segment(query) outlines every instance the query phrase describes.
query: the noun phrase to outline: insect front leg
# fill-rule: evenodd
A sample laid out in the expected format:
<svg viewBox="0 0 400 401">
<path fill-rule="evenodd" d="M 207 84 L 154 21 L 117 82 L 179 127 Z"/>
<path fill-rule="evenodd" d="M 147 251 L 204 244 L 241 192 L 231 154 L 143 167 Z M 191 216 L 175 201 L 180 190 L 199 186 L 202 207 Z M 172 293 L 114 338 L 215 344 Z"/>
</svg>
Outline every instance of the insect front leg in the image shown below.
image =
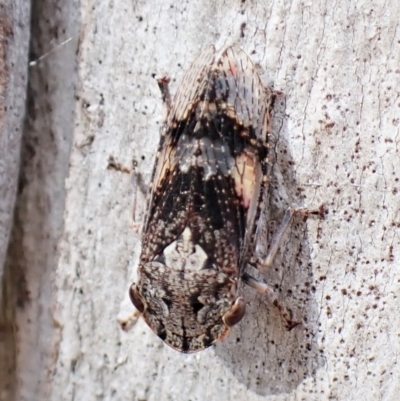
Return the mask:
<svg viewBox="0 0 400 401">
<path fill-rule="evenodd" d="M 142 224 L 141 218 L 137 219 L 137 215 L 144 214 L 136 211 L 139 204 L 144 204 L 144 202 L 139 202 L 141 196 L 144 201 L 147 191 L 147 189 L 142 177 L 137 168 L 138 164 L 134 159 L 132 162 L 132 168 L 127 167 L 116 161 L 114 157 L 110 155 L 108 162 L 108 169 L 126 173 L 131 175 L 132 201 L 131 227 L 137 232 L 139 232 Z"/>
<path fill-rule="evenodd" d="M 137 164 L 133 166 L 133 171 L 131 177 L 132 199 L 132 220 L 131 225 L 135 230 L 140 233 L 143 221 L 144 208 L 137 205 L 144 205 L 147 192 L 148 192 L 147 188 L 143 180 L 141 174 L 137 170 Z M 141 216 L 137 219 L 137 214 Z M 139 209 L 139 212 L 136 211 Z"/>
<path fill-rule="evenodd" d="M 141 315 L 141 314 L 136 308 L 131 314 L 127 316 L 122 318 L 118 318 L 118 324 L 120 325 L 121 329 L 127 332 L 131 330 L 132 328 L 136 323 Z"/>
<path fill-rule="evenodd" d="M 165 110 L 164 111 L 164 120 L 166 120 L 166 117 L 169 113 L 171 109 L 171 94 L 170 96 L 169 86 L 170 78 L 166 76 L 164 76 L 164 77 L 157 79 L 157 83 L 161 92 L 162 96 L 162 100 L 164 105 Z"/>
</svg>

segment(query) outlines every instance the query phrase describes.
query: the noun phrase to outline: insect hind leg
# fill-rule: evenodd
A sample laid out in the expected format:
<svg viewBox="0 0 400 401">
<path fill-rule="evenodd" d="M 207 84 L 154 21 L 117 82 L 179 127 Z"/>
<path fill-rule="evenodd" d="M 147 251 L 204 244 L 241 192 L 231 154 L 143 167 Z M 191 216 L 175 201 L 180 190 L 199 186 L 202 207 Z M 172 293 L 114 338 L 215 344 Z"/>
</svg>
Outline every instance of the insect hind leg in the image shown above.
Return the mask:
<svg viewBox="0 0 400 401">
<path fill-rule="evenodd" d="M 255 260 L 250 263 L 253 266 L 259 269 L 265 269 L 271 266 L 284 236 L 292 220 L 295 215 L 300 215 L 307 217 L 310 215 L 319 215 L 320 217 L 324 217 L 324 209 L 322 205 L 318 210 L 311 210 L 304 208 L 289 208 L 286 212 L 278 228 L 271 241 L 271 244 L 268 250 L 267 256 L 262 260 Z M 301 323 L 293 320 L 290 312 L 286 309 L 284 307 L 280 301 L 278 296 L 271 286 L 263 282 L 256 279 L 247 273 L 246 272 L 241 275 L 242 281 L 259 292 L 264 294 L 267 298 L 278 310 L 285 322 L 286 327 L 289 331 Z"/>
<path fill-rule="evenodd" d="M 270 303 L 274 305 L 278 310 L 285 322 L 285 325 L 288 331 L 292 330 L 293 328 L 297 326 L 302 323 L 293 320 L 290 311 L 286 310 L 280 301 L 278 296 L 274 290 L 267 284 L 261 281 L 259 281 L 247 273 L 243 273 L 241 277 L 242 281 L 246 284 L 253 288 L 257 291 L 264 294 L 266 296 Z"/>
</svg>

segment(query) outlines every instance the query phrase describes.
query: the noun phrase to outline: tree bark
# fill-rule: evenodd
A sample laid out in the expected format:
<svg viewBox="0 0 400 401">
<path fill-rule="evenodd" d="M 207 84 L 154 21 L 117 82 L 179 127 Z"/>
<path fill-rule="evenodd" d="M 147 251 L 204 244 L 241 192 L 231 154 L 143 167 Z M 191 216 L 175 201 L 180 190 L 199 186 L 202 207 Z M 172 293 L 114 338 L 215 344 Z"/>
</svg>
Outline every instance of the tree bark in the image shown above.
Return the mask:
<svg viewBox="0 0 400 401">
<path fill-rule="evenodd" d="M 13 328 L 14 310 L 12 297 L 6 284 L 8 280 L 4 272 L 6 256 L 12 228 L 19 173 L 21 145 L 21 139 L 25 113 L 27 78 L 28 78 L 27 65 L 29 38 L 29 27 L 30 7 L 29 3 L 18 0 L 4 0 L 0 6 L 0 284 L 0 400 L 6 400 L 11 399 L 15 386 L 15 365 L 16 351 L 13 336 Z"/>
<path fill-rule="evenodd" d="M 21 57 L 10 65 L 10 76 L 21 80 L 21 70 L 26 72 L 29 68 L 29 87 L 11 93 L 20 97 L 19 102 L 27 103 L 27 111 L 19 115 L 22 132 L 22 147 L 16 151 L 21 156 L 17 202 L 13 216 L 13 224 L 8 252 L 4 267 L 2 311 L 1 323 L 5 334 L 2 338 L 1 347 L 6 357 L 1 359 L 2 370 L 7 372 L 8 378 L 0 397 L 5 400 L 46 400 L 50 395 L 49 389 L 56 357 L 54 353 L 56 338 L 53 307 L 56 297 L 52 284 L 58 258 L 57 245 L 63 229 L 63 218 L 65 199 L 65 180 L 69 168 L 68 163 L 74 128 L 75 88 L 77 80 L 76 55 L 79 21 L 78 3 L 46 1 L 32 3 L 32 19 L 30 15 L 29 2 L 13 3 L 16 28 L 23 31 L 25 42 L 21 38 L 17 48 Z M 8 172 L 8 180 L 18 180 L 18 170 Z M 29 53 L 30 61 L 28 65 L 28 37 L 29 29 L 31 38 Z M 64 45 L 57 46 L 71 37 L 75 40 Z M 13 114 L 9 107 L 5 114 L 8 118 Z"/>
<path fill-rule="evenodd" d="M 17 188 L 20 153 L 20 145 L 25 108 L 27 75 L 27 64 L 29 33 L 29 6 L 19 1 L 15 2 L 6 1 L 0 8 L 0 195 L 0 279 L 2 278 L 5 258 L 12 224 L 12 220 Z"/>
<path fill-rule="evenodd" d="M 400 321 L 397 296 L 399 289 L 399 160 L 398 153 L 400 77 L 400 2 L 339 0 L 334 4 L 310 2 L 180 2 L 140 1 L 124 3 L 89 2 L 39 3 L 50 14 L 33 22 L 32 35 L 38 42 L 35 58 L 72 36 L 73 40 L 50 53 L 30 71 L 29 112 L 23 147 L 24 188 L 19 197 L 7 267 L 12 273 L 15 262 L 26 274 L 28 300 L 15 310 L 18 398 L 22 400 L 250 400 L 394 400 L 399 391 L 398 364 Z M 162 121 L 161 98 L 153 75 L 170 75 L 172 93 L 198 51 L 210 42 L 220 48 L 236 42 L 253 58 L 266 85 L 283 92 L 274 107 L 271 188 L 257 247 L 265 252 L 271 227 L 281 219 L 287 206 L 325 207 L 325 219 L 295 220 L 271 270 L 257 275 L 278 290 L 284 303 L 303 324 L 287 333 L 279 315 L 260 294 L 243 287 L 243 295 L 248 304 L 246 316 L 224 341 L 195 355 L 182 355 L 164 345 L 140 319 L 128 334 L 120 329 L 117 319 L 133 311 L 128 295 L 129 284 L 135 279 L 141 239 L 130 227 L 132 190 L 129 175 L 106 169 L 110 154 L 128 166 L 134 158 L 145 182 L 149 183 Z"/>
</svg>

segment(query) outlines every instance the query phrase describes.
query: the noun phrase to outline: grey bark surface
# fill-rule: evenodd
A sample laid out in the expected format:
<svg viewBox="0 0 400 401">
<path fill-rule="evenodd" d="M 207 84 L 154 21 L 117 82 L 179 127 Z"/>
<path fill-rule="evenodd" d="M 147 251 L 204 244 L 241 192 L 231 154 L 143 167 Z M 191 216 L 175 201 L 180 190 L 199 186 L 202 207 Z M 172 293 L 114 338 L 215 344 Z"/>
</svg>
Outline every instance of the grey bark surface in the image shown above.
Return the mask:
<svg viewBox="0 0 400 401">
<path fill-rule="evenodd" d="M 400 4 L 396 1 L 339 1 L 332 3 L 295 1 L 291 2 L 174 2 L 142 1 L 117 3 L 97 2 L 67 3 L 62 15 L 49 11 L 49 20 L 56 19 L 64 28 L 61 41 L 76 35 L 76 26 L 81 25 L 79 41 L 51 54 L 31 78 L 39 108 L 30 109 L 29 130 L 37 154 L 30 159 L 25 155 L 25 169 L 32 174 L 18 204 L 25 241 L 17 241 L 24 253 L 18 262 L 27 268 L 30 302 L 17 312 L 18 378 L 20 400 L 258 400 L 395 400 L 400 389 L 397 357 L 400 351 L 399 275 L 399 159 L 398 155 L 400 72 Z M 273 135 L 274 145 L 270 196 L 258 242 L 261 253 L 266 251 L 269 233 L 278 224 L 288 206 L 296 205 L 316 208 L 324 204 L 326 219 L 295 220 L 271 270 L 256 274 L 274 287 L 302 325 L 287 333 L 277 312 L 260 295 L 245 287 L 242 294 L 248 303 L 246 316 L 226 340 L 196 355 L 182 355 L 165 346 L 140 319 L 130 332 L 122 332 L 116 318 L 125 316 L 133 310 L 127 294 L 130 283 L 135 280 L 141 239 L 130 227 L 132 190 L 129 175 L 106 169 L 110 154 L 128 166 L 134 158 L 145 181 L 149 182 L 162 120 L 161 98 L 153 75 L 170 75 L 172 92 L 197 53 L 209 42 L 221 47 L 238 42 L 256 63 L 265 84 L 283 92 L 274 109 Z M 41 30 L 45 37 L 53 31 Z M 64 193 L 63 179 L 68 176 Z"/>
<path fill-rule="evenodd" d="M 25 21 L 17 21 L 31 36 L 30 49 L 31 64 L 28 64 L 28 37 L 18 50 L 24 53 L 17 65 L 13 65 L 11 70 L 19 77 L 21 68 L 25 72 L 29 69 L 29 89 L 13 93 L 24 103 L 27 98 L 27 112 L 22 114 L 20 123 L 24 122 L 22 132 L 21 157 L 17 200 L 13 217 L 13 223 L 2 285 L 4 292 L 2 307 L 1 326 L 4 330 L 1 340 L 1 347 L 5 354 L 0 363 L 8 375 L 7 385 L 1 385 L 0 400 L 43 400 L 50 399 L 49 389 L 56 357 L 54 353 L 55 325 L 52 308 L 56 295 L 51 284 L 58 258 L 57 245 L 62 232 L 65 197 L 65 179 L 68 173 L 68 163 L 74 128 L 75 88 L 77 79 L 76 60 L 79 20 L 79 10 L 77 4 L 72 2 L 37 1 L 32 6 L 32 19 L 25 1 Z M 72 36 L 75 40 L 64 46 L 56 46 Z M 17 181 L 19 171 L 14 171 L 9 177 Z"/>
<path fill-rule="evenodd" d="M 12 224 L 13 213 L 17 189 L 20 154 L 20 146 L 25 110 L 27 76 L 27 63 L 29 39 L 29 3 L 21 1 L 4 1 L 0 7 L 0 280 L 2 280 L 5 260 Z"/>
<path fill-rule="evenodd" d="M 11 233 L 16 199 L 19 173 L 22 131 L 24 122 L 26 97 L 29 35 L 30 4 L 19 0 L 5 0 L 0 5 L 0 400 L 8 400 L 14 390 L 15 357 L 16 351 L 13 339 L 12 310 L 4 293 L 6 277 L 4 273 L 6 256 Z"/>
</svg>

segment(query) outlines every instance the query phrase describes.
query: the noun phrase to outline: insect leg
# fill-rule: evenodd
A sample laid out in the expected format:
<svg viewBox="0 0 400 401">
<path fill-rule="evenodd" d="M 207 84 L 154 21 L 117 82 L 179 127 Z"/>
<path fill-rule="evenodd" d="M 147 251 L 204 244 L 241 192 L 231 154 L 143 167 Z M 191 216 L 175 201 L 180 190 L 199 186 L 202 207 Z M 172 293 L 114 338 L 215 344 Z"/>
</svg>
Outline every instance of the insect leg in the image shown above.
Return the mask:
<svg viewBox="0 0 400 401">
<path fill-rule="evenodd" d="M 138 163 L 134 160 L 132 162 L 132 166 L 133 167 L 129 168 L 116 161 L 114 157 L 110 155 L 108 162 L 108 167 L 106 168 L 129 174 L 131 175 L 132 197 L 132 220 L 130 225 L 136 232 L 140 231 L 141 222 L 136 219 L 136 211 L 139 195 L 139 191 L 144 198 L 146 193 L 147 193 L 147 189 L 140 174 L 137 170 Z"/>
<path fill-rule="evenodd" d="M 132 170 L 131 178 L 132 192 L 132 215 L 131 227 L 137 232 L 141 231 L 142 222 L 140 218 L 138 220 L 136 215 L 137 211 L 137 207 L 139 196 L 139 191 L 144 199 L 147 193 L 147 189 L 140 174 L 137 170 L 137 163 L 134 162 Z M 140 203 L 143 204 L 143 202 Z"/>
<path fill-rule="evenodd" d="M 278 310 L 285 322 L 286 328 L 290 331 L 295 327 L 301 323 L 299 322 L 293 321 L 290 314 L 283 306 L 279 300 L 277 295 L 274 291 L 270 286 L 263 282 L 259 281 L 251 276 L 247 273 L 244 273 L 241 277 L 242 281 L 267 297 L 270 303 L 274 305 Z"/>
<path fill-rule="evenodd" d="M 122 329 L 123 330 L 127 332 L 134 326 L 141 315 L 141 314 L 136 308 L 131 314 L 123 318 L 119 318 L 118 321 L 119 324 Z"/>
<path fill-rule="evenodd" d="M 311 214 L 323 217 L 325 212 L 322 204 L 319 209 L 311 211 L 305 208 L 290 208 L 287 210 L 281 223 L 273 237 L 267 255 L 263 261 L 250 264 L 260 269 L 269 268 L 272 264 L 280 244 L 289 225 L 293 217 L 298 214 L 308 217 Z M 292 320 L 291 315 L 282 305 L 277 295 L 271 287 L 265 283 L 254 278 L 247 273 L 243 273 L 241 277 L 243 282 L 260 292 L 266 295 L 269 300 L 279 311 L 286 324 L 287 329 L 290 330 L 301 323 Z"/>
<path fill-rule="evenodd" d="M 157 80 L 157 83 L 160 89 L 162 96 L 162 100 L 165 107 L 165 115 L 164 121 L 171 109 L 171 97 L 169 89 L 169 86 L 170 78 L 166 76 L 163 77 Z"/>
<path fill-rule="evenodd" d="M 112 170 L 119 171 L 125 173 L 130 174 L 132 173 L 132 169 L 121 164 L 122 163 L 117 162 L 114 156 L 110 155 L 108 161 L 107 169 Z"/>
<path fill-rule="evenodd" d="M 265 269 L 269 268 L 272 264 L 286 231 L 295 215 L 302 215 L 307 218 L 311 214 L 322 214 L 321 210 L 317 211 L 311 211 L 305 208 L 289 208 L 286 212 L 277 230 L 273 236 L 271 242 L 267 255 L 263 261 L 259 261 L 255 264 L 257 268 L 261 269 Z"/>
</svg>

